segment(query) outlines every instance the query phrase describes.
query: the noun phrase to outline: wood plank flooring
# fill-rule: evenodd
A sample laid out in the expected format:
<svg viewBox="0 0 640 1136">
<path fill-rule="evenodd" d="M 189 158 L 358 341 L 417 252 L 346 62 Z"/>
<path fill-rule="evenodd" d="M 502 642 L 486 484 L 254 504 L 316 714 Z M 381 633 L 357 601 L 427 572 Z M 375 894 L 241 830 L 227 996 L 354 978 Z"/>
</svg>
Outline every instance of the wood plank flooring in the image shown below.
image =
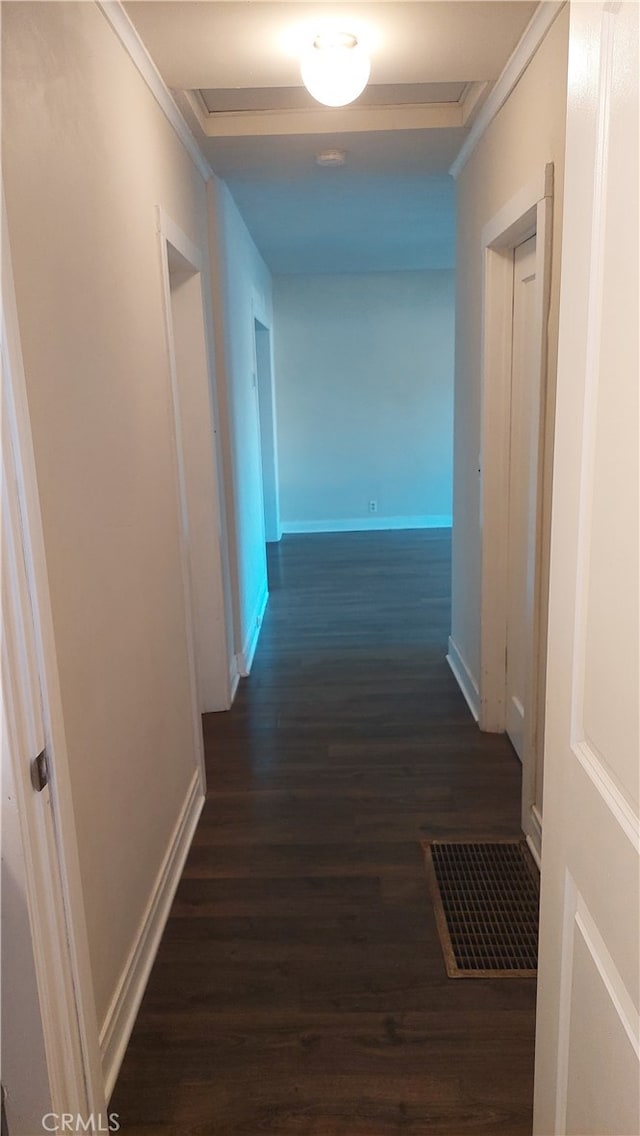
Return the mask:
<svg viewBox="0 0 640 1136">
<path fill-rule="evenodd" d="M 449 619 L 450 540 L 445 532 L 389 532 L 285 537 L 269 549 L 270 601 L 252 673 L 242 684 L 232 711 L 204 719 L 209 788 L 206 805 L 110 1107 L 129 1136 L 384 1136 L 394 1133 L 415 1136 L 520 1136 L 531 1132 L 535 983 L 531 980 L 451 981 L 445 973 L 424 877 L 421 838 L 519 835 L 520 766 L 506 738 L 479 733 L 445 661 Z"/>
</svg>

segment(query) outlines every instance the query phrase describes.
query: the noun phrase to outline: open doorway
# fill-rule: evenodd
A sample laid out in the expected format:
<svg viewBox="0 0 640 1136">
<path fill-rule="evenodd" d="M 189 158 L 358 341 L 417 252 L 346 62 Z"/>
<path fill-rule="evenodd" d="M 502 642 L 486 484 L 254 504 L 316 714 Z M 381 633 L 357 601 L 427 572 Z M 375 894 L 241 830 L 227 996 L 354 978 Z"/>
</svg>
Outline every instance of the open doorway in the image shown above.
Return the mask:
<svg viewBox="0 0 640 1136">
<path fill-rule="evenodd" d="M 227 638 L 225 579 L 221 533 L 221 509 L 215 444 L 216 438 L 202 287 L 201 252 L 162 214 L 161 233 L 165 286 L 166 325 L 170 363 L 176 463 L 179 494 L 186 614 L 195 686 L 197 691 L 196 732 L 199 738 L 201 713 L 229 708 L 231 701 Z"/>
<path fill-rule="evenodd" d="M 256 394 L 260 444 L 265 538 L 266 543 L 278 542 L 281 538 L 278 484 L 276 425 L 273 372 L 273 358 L 271 329 L 254 315 L 254 383 Z"/>
</svg>

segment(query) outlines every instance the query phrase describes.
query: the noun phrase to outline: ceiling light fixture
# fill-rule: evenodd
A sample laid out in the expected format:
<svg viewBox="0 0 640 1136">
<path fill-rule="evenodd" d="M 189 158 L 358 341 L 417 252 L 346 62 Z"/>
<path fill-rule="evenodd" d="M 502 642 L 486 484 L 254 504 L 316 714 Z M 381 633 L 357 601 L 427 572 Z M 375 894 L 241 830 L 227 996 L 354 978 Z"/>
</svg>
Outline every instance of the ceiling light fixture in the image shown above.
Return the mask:
<svg viewBox="0 0 640 1136">
<path fill-rule="evenodd" d="M 303 81 L 310 94 L 318 101 L 328 106 L 337 107 L 349 104 L 364 90 L 370 76 L 370 59 L 354 35 L 343 32 L 326 32 L 316 36 L 311 47 L 306 50 L 301 59 L 301 72 Z"/>
</svg>

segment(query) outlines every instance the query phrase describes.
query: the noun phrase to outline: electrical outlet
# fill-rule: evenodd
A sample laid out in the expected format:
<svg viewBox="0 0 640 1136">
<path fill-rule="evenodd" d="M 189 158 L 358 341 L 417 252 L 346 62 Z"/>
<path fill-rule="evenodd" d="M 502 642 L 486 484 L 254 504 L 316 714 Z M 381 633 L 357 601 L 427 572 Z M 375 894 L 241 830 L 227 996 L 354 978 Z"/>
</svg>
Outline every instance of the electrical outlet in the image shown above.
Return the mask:
<svg viewBox="0 0 640 1136">
<path fill-rule="evenodd" d="M 377 500 L 373 499 L 369 501 L 369 511 L 372 515 L 373 514 L 377 512 Z"/>
</svg>

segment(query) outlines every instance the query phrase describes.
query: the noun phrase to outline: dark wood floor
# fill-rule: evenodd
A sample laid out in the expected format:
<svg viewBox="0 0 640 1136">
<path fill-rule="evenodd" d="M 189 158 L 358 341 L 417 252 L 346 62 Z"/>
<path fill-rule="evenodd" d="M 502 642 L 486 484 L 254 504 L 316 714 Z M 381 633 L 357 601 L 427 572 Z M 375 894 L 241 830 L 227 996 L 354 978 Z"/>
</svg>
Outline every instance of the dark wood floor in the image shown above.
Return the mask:
<svg viewBox="0 0 640 1136">
<path fill-rule="evenodd" d="M 519 833 L 520 766 L 505 738 L 479 734 L 445 661 L 449 616 L 450 541 L 439 531 L 285 537 L 269 550 L 271 597 L 251 677 L 243 683 L 231 712 L 205 718 L 209 795 L 113 1098 L 124 1132 L 141 1136 L 293 1136 L 386 1136 L 390 1133 L 515 1136 L 531 1132 L 535 983 L 530 980 L 451 980 L 446 977 L 424 880 L 420 840 L 432 836 L 506 836 Z"/>
</svg>

